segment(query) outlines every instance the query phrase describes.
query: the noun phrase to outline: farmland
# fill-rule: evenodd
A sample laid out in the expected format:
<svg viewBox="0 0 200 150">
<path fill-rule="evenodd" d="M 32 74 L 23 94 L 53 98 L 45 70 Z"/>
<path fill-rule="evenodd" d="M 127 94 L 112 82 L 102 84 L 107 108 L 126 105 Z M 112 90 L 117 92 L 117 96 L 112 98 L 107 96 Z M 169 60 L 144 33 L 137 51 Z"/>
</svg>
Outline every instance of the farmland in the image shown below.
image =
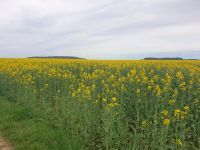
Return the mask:
<svg viewBox="0 0 200 150">
<path fill-rule="evenodd" d="M 32 112 L 32 116 L 38 122 L 47 124 L 53 129 L 60 133 L 60 138 L 57 139 L 61 149 L 86 149 L 91 150 L 104 149 L 108 150 L 123 149 L 153 149 L 200 149 L 200 61 L 196 60 L 179 60 L 163 61 L 159 60 L 117 61 L 77 60 L 49 59 L 0 59 L 0 95 L 7 97 L 10 101 L 27 109 Z"/>
</svg>

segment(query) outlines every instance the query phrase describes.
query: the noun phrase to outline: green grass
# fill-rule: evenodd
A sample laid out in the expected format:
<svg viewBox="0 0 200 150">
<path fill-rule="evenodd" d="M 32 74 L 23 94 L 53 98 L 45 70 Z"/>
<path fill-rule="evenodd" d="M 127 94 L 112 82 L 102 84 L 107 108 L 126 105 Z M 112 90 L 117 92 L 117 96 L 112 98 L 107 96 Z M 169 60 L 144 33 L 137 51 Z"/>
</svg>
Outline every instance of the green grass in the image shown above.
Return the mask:
<svg viewBox="0 0 200 150">
<path fill-rule="evenodd" d="M 71 139 L 57 130 L 49 126 L 44 122 L 40 121 L 36 121 L 36 117 L 32 116 L 31 110 L 29 110 L 12 102 L 9 101 L 3 97 L 0 97 L 0 134 L 7 139 L 16 150 L 53 150 L 60 149 L 58 150 L 71 149 L 79 149 L 74 140 Z M 65 142 L 68 140 L 70 142 Z"/>
</svg>

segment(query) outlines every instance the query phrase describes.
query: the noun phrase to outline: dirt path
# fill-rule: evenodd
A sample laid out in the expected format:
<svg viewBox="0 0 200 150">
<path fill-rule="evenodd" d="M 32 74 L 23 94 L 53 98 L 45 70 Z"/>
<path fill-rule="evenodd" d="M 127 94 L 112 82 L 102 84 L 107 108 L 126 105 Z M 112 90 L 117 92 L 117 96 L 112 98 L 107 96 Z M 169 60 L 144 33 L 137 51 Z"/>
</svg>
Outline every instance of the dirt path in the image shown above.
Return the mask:
<svg viewBox="0 0 200 150">
<path fill-rule="evenodd" d="M 0 138 L 0 150 L 12 150 L 11 146 L 1 137 Z"/>
</svg>

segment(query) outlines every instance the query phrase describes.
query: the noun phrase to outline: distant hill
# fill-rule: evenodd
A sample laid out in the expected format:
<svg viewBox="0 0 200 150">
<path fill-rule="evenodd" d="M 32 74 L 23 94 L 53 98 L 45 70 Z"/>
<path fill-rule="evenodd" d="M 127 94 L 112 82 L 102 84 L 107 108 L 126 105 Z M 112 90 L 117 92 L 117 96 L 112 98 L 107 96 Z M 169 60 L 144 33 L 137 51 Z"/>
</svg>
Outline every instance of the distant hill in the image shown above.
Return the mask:
<svg viewBox="0 0 200 150">
<path fill-rule="evenodd" d="M 30 58 L 45 58 L 58 59 L 85 59 L 83 58 L 72 56 L 34 56 L 32 57 L 27 57 Z"/>
<path fill-rule="evenodd" d="M 157 58 L 151 57 L 147 57 L 143 59 L 146 60 L 183 60 L 183 58 L 177 57 L 171 58 L 171 57 Z"/>
</svg>

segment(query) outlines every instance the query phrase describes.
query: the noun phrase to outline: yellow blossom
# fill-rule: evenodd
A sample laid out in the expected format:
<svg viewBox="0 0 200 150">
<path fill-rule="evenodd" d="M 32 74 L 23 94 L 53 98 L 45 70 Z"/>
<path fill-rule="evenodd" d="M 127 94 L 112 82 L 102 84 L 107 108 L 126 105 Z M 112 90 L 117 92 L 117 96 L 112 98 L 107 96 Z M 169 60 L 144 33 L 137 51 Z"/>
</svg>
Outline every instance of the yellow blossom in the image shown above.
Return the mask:
<svg viewBox="0 0 200 150">
<path fill-rule="evenodd" d="M 107 99 L 103 98 L 102 102 L 103 100 L 103 102 L 107 102 Z"/>
<path fill-rule="evenodd" d="M 163 121 L 163 125 L 168 126 L 170 125 L 170 120 L 168 119 L 164 119 Z"/>
<path fill-rule="evenodd" d="M 160 113 L 164 116 L 167 116 L 168 115 L 168 111 L 166 110 L 164 110 Z"/>
<path fill-rule="evenodd" d="M 183 80 L 184 78 L 184 74 L 183 76 L 182 71 L 181 73 L 180 71 L 176 73 L 176 77 L 180 80 Z"/>
<path fill-rule="evenodd" d="M 180 109 L 176 109 L 174 112 L 174 117 L 178 117 L 178 119 L 181 115 L 181 110 Z"/>
<path fill-rule="evenodd" d="M 189 106 L 184 106 L 184 111 L 187 112 L 191 109 L 190 108 Z"/>
<path fill-rule="evenodd" d="M 148 121 L 146 120 L 145 119 L 142 123 L 142 127 L 145 128 L 149 127 L 148 126 Z"/>
<path fill-rule="evenodd" d="M 178 146 L 182 146 L 183 144 L 181 140 L 182 139 L 176 139 L 176 141 L 175 141 Z"/>
<path fill-rule="evenodd" d="M 72 97 L 75 97 L 76 95 L 76 93 L 74 92 L 72 92 Z"/>
<path fill-rule="evenodd" d="M 173 104 L 177 101 L 174 99 L 170 100 L 167 102 L 172 105 Z"/>
<path fill-rule="evenodd" d="M 147 91 L 151 91 L 152 87 L 150 86 L 148 86 L 147 89 Z"/>
<path fill-rule="evenodd" d="M 137 95 L 141 94 L 140 93 L 140 89 L 137 89 L 136 92 Z"/>
<path fill-rule="evenodd" d="M 113 97 L 112 100 L 112 102 L 116 102 L 117 101 L 116 97 Z"/>
</svg>

